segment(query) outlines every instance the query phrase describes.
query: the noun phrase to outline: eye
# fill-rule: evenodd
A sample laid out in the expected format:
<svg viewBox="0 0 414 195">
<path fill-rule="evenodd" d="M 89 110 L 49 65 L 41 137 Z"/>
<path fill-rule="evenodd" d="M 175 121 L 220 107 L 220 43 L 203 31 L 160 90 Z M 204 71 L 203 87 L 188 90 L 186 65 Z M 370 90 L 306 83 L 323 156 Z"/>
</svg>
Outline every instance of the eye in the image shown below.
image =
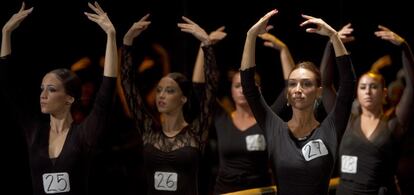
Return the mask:
<svg viewBox="0 0 414 195">
<path fill-rule="evenodd" d="M 167 87 L 166 92 L 170 94 L 175 93 L 176 90 L 173 88 L 168 88 Z"/>
<path fill-rule="evenodd" d="M 308 80 L 307 80 L 303 81 L 302 87 L 303 86 L 305 88 L 310 88 L 314 86 L 313 82 Z"/>
<path fill-rule="evenodd" d="M 291 80 L 290 79 L 287 83 L 288 88 L 293 88 L 297 86 L 297 81 Z"/>
<path fill-rule="evenodd" d="M 235 88 L 240 88 L 241 86 L 241 84 L 240 83 L 236 83 L 232 86 Z"/>
<path fill-rule="evenodd" d="M 379 88 L 377 84 L 373 84 L 369 87 L 371 87 L 371 89 L 378 89 Z"/>
<path fill-rule="evenodd" d="M 157 87 L 156 89 L 156 93 L 161 93 L 162 89 L 161 87 Z"/>
<path fill-rule="evenodd" d="M 57 90 L 57 89 L 53 87 L 49 87 L 46 89 L 50 92 L 56 92 Z"/>
</svg>

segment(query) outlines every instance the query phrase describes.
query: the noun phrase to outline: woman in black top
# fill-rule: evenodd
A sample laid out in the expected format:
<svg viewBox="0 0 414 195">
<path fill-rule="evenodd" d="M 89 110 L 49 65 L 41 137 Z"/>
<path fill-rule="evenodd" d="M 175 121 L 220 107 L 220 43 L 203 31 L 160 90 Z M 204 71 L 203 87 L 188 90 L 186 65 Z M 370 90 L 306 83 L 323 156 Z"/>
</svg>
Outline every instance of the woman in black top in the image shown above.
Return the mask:
<svg viewBox="0 0 414 195">
<path fill-rule="evenodd" d="M 272 185 L 271 174 L 267 152 L 267 147 L 263 131 L 257 124 L 253 114 L 243 94 L 240 75 L 240 71 L 234 71 L 231 76 L 231 94 L 235 109 L 227 111 L 220 103 L 216 104 L 218 109 L 216 113 L 214 121 L 218 144 L 219 167 L 214 187 L 214 194 L 221 194 L 254 188 L 265 187 Z M 286 79 L 294 64 L 288 48 L 284 43 L 273 35 L 266 33 L 260 36 L 264 41 L 264 45 L 280 51 L 280 57 L 282 66 Z M 193 76 L 193 82 L 204 83 L 203 68 L 203 53 L 201 47 L 196 60 Z M 214 44 L 224 38 L 226 34 L 223 32 L 224 28 L 220 28 L 208 35 Z M 255 78 L 256 85 L 260 86 L 260 79 L 258 74 Z"/>
<path fill-rule="evenodd" d="M 376 36 L 393 44 L 399 46 L 402 51 L 402 61 L 404 70 L 406 77 L 406 86 L 400 101 L 392 113 L 385 114 L 383 108 L 383 103 L 387 92 L 383 76 L 376 72 L 367 72 L 360 77 L 357 87 L 357 97 L 360 107 L 360 112 L 351 115 L 347 128 L 341 142 L 339 153 L 340 167 L 340 182 L 337 190 L 337 194 L 382 195 L 394 195 L 399 194 L 395 182 L 395 177 L 399 155 L 401 140 L 408 130 L 412 125 L 411 119 L 413 114 L 414 92 L 414 58 L 411 50 L 407 42 L 401 37 L 387 28 L 380 25 L 379 30 L 375 32 Z"/>
<path fill-rule="evenodd" d="M 202 47 L 205 54 L 205 70 L 206 84 L 199 98 L 199 107 L 200 111 L 196 118 L 193 108 L 189 108 L 191 101 L 192 83 L 182 73 L 170 73 L 159 81 L 156 92 L 156 105 L 160 115 L 160 120 L 158 120 L 150 114 L 146 108 L 138 87 L 136 85 L 136 68 L 133 64 L 131 56 L 131 48 L 133 41 L 141 32 L 147 28 L 150 23 L 148 20 L 149 15 L 147 15 L 133 25 L 125 35 L 123 41 L 124 45 L 122 49 L 122 84 L 129 107 L 137 129 L 140 131 L 143 141 L 144 169 L 146 177 L 148 194 L 168 194 L 193 195 L 198 194 L 198 166 L 201 153 L 207 137 L 208 130 L 212 122 L 213 114 L 213 107 L 217 85 L 217 73 L 215 70 L 215 58 L 211 47 L 209 38 L 207 33 L 195 23 L 185 17 L 181 17 L 186 23 L 178 23 L 178 27 L 184 32 L 191 33 L 202 42 Z M 191 111 L 193 111 L 193 116 L 188 116 Z"/>
<path fill-rule="evenodd" d="M 77 102 L 80 95 L 80 81 L 74 73 L 66 69 L 55 69 L 44 76 L 41 86 L 40 103 L 41 113 L 50 115 L 50 120 L 44 123 L 33 114 L 24 106 L 25 100 L 17 101 L 25 96 L 14 93 L 19 87 L 11 80 L 19 76 L 12 77 L 13 72 L 7 71 L 11 64 L 11 34 L 28 15 L 32 12 L 33 8 L 25 9 L 24 2 L 20 11 L 13 15 L 3 28 L 1 56 L 1 73 L 2 93 L 10 103 L 13 109 L 12 111 L 26 133 L 33 189 L 33 194 L 52 194 L 50 193 L 81 195 L 88 193 L 87 179 L 88 171 L 88 158 L 98 136 L 104 129 L 111 105 L 114 92 L 117 73 L 117 50 L 114 27 L 106 14 L 97 3 L 88 5 L 95 13 L 85 13 L 88 19 L 96 23 L 104 30 L 107 35 L 106 56 L 103 81 L 93 109 L 87 118 L 81 124 L 74 124 L 71 112 L 72 105 Z"/>
<path fill-rule="evenodd" d="M 320 75 L 313 63 L 305 62 L 298 64 L 289 75 L 287 86 L 287 96 L 288 102 L 291 106 L 293 115 L 289 121 L 285 122 L 275 114 L 265 102 L 254 82 L 255 62 L 255 45 L 257 36 L 266 32 L 266 26 L 269 20 L 278 11 L 272 10 L 263 17 L 253 26 L 248 30 L 241 65 L 241 76 L 243 91 L 248 102 L 259 125 L 265 132 L 270 157 L 272 162 L 278 194 L 299 194 L 313 195 L 328 194 L 328 186 L 334 163 L 339 139 L 346 126 L 354 94 L 355 76 L 349 56 L 336 31 L 322 20 L 311 16 L 301 15 L 307 20 L 299 26 L 305 26 L 312 23 L 317 28 L 306 28 L 307 32 L 320 34 L 329 37 L 333 44 L 339 68 L 341 72 L 340 87 L 334 108 L 320 124 L 314 116 L 314 103 L 322 94 Z"/>
</svg>

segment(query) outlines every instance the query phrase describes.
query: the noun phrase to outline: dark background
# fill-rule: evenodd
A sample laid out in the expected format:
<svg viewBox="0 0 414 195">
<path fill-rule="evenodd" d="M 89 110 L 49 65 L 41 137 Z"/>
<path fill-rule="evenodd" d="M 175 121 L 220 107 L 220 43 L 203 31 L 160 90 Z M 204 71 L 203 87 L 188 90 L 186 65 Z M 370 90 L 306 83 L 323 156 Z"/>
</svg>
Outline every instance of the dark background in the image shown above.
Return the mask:
<svg viewBox="0 0 414 195">
<path fill-rule="evenodd" d="M 396 72 L 400 67 L 398 50 L 387 42 L 378 39 L 373 34 L 379 24 L 385 25 L 405 38 L 411 43 L 413 31 L 410 22 L 402 23 L 413 18 L 409 11 L 408 1 L 399 0 L 391 1 L 368 1 L 361 5 L 362 1 L 352 0 L 315 0 L 311 1 L 305 0 L 274 1 L 266 0 L 255 1 L 249 0 L 240 1 L 208 0 L 193 1 L 187 0 L 120 0 L 101 0 L 100 4 L 109 15 L 117 30 L 118 45 L 122 45 L 122 37 L 133 22 L 138 20 L 147 13 L 151 14 L 150 19 L 152 23 L 149 29 L 137 38 L 136 44 L 145 52 L 154 41 L 165 47 L 169 53 L 173 71 L 179 71 L 191 75 L 193 65 L 199 43 L 191 35 L 180 32 L 175 23 L 182 21 L 180 17 L 184 15 L 196 22 L 208 32 L 224 25 L 229 36 L 216 46 L 218 63 L 223 70 L 229 67 L 238 68 L 240 61 L 246 32 L 258 19 L 273 8 L 277 8 L 280 12 L 269 22 L 276 27 L 270 31 L 278 37 L 288 45 L 296 62 L 307 60 L 319 63 L 327 38 L 318 35 L 306 33 L 299 25 L 303 20 L 299 14 L 305 14 L 320 17 L 337 29 L 350 22 L 355 30 L 356 41 L 347 45 L 352 55 L 356 70 L 358 74 L 368 70 L 374 61 L 385 54 L 397 54 L 394 65 L 386 68 L 384 72 L 388 82 L 392 81 Z M 23 56 L 35 73 L 40 72 L 42 75 L 45 71 L 58 67 L 68 67 L 82 57 L 86 56 L 96 59 L 104 54 L 105 44 L 105 34 L 97 25 L 87 19 L 83 12 L 90 11 L 85 0 L 28 0 L 27 5 L 35 7 L 34 11 L 21 25 L 12 38 L 13 50 Z M 272 100 L 274 95 L 266 90 L 282 85 L 278 52 L 262 46 L 259 40 L 257 61 L 259 72 L 263 75 L 265 96 Z M 0 9 L 0 21 L 3 25 L 15 11 L 20 8 L 20 1 L 3 0 Z"/>
<path fill-rule="evenodd" d="M 270 24 L 276 26 L 271 32 L 287 44 L 296 62 L 309 60 L 319 64 L 327 38 L 318 35 L 306 33 L 299 25 L 303 20 L 299 14 L 304 14 L 320 17 L 337 30 L 351 21 L 356 41 L 347 45 L 352 57 L 355 69 L 358 75 L 370 69 L 371 64 L 380 57 L 390 53 L 394 64 L 381 70 L 388 83 L 394 80 L 396 71 L 401 68 L 399 50 L 394 45 L 376 38 L 373 34 L 379 24 L 386 26 L 406 39 L 410 44 L 414 43 L 412 23 L 413 17 L 408 1 L 399 0 L 389 1 L 327 0 L 272 0 L 244 0 L 240 1 L 208 0 L 100 0 L 100 4 L 110 17 L 117 30 L 118 47 L 122 45 L 122 37 L 129 27 L 147 13 L 151 14 L 150 19 L 152 23 L 146 31 L 138 37 L 135 45 L 145 54 L 149 51 L 152 43 L 159 43 L 169 51 L 173 71 L 180 71 L 190 76 L 199 45 L 195 38 L 188 34 L 180 32 L 175 23 L 182 21 L 180 17 L 184 15 L 196 22 L 208 32 L 225 25 L 228 36 L 216 46 L 217 61 L 223 73 L 229 68 L 239 67 L 246 32 L 259 18 L 272 9 L 277 8 L 280 12 L 270 20 Z M 85 0 L 27 0 L 27 7 L 35 6 L 34 11 L 13 34 L 12 39 L 13 53 L 22 57 L 21 80 L 29 85 L 21 85 L 27 92 L 27 98 L 36 100 L 34 105 L 37 107 L 38 94 L 41 76 L 46 72 L 57 67 L 69 67 L 85 55 L 95 61 L 104 55 L 106 36 L 99 26 L 87 19 L 83 12 L 90 11 Z M 2 111 L 1 143 L 3 167 L 4 177 L 11 181 L 9 187 L 24 193 L 29 193 L 27 176 L 28 170 L 23 137 L 21 133 L 14 131 L 16 124 L 10 123 L 6 111 Z M 259 39 L 257 46 L 257 60 L 258 70 L 262 77 L 263 92 L 267 101 L 273 101 L 283 85 L 278 52 L 262 46 Z M 2 25 L 21 7 L 21 1 L 13 0 L 1 0 L 0 5 L 0 24 Z M 6 108 L 6 103 L 2 102 L 1 107 Z M 228 89 L 221 89 L 224 94 Z"/>
</svg>

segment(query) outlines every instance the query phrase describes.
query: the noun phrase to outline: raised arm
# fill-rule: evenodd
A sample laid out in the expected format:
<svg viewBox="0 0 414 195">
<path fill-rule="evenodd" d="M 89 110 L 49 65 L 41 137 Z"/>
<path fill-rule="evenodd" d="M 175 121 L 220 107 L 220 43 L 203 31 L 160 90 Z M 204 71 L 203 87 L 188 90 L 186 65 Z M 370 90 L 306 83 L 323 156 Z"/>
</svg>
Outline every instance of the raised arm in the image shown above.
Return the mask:
<svg viewBox="0 0 414 195">
<path fill-rule="evenodd" d="M 146 110 L 144 100 L 139 89 L 137 85 L 137 65 L 133 64 L 132 53 L 132 49 L 131 47 L 135 38 L 148 28 L 151 23 L 152 22 L 148 21 L 149 14 L 147 14 L 132 25 L 123 38 L 123 46 L 121 49 L 121 79 L 122 89 L 125 95 L 125 99 L 131 116 L 134 120 L 136 128 L 138 129 L 141 134 L 146 130 L 150 130 L 153 123 L 152 116 L 150 115 L 148 110 Z"/>
<path fill-rule="evenodd" d="M 200 44 L 199 50 L 197 55 L 193 71 L 192 81 L 195 83 L 203 83 L 205 82 L 204 71 L 204 53 Z M 209 34 L 209 39 L 211 40 L 211 44 L 213 45 L 219 42 L 225 38 L 227 34 L 225 31 L 224 33 L 225 27 L 223 26 L 217 29 Z"/>
<path fill-rule="evenodd" d="M 113 102 L 113 98 L 115 93 L 116 83 L 116 78 L 118 75 L 118 60 L 116 40 L 116 31 L 106 12 L 101 7 L 96 1 L 94 4 L 88 3 L 88 6 L 94 13 L 84 12 L 88 19 L 98 24 L 107 35 L 106 48 L 103 78 L 102 82 L 96 96 L 92 110 L 81 124 L 81 127 L 84 129 L 81 133 L 83 136 L 85 142 L 89 145 L 94 145 L 102 132 L 106 129 L 109 119 Z"/>
<path fill-rule="evenodd" d="M 33 11 L 33 7 L 28 9 L 25 8 L 25 3 L 23 2 L 21 7 L 19 11 L 12 16 L 3 27 L 2 30 L 2 37 L 1 48 L 0 57 L 4 57 L 11 54 L 12 49 L 11 46 L 11 37 L 12 33 L 15 29 L 19 27 L 20 23 Z"/>
<path fill-rule="evenodd" d="M 196 128 L 197 134 L 201 135 L 202 141 L 206 141 L 209 129 L 213 123 L 215 98 L 216 96 L 218 85 L 218 71 L 215 56 L 213 50 L 211 46 L 213 42 L 208 34 L 197 24 L 188 18 L 183 16 L 184 23 L 178 23 L 177 26 L 183 31 L 191 34 L 201 42 L 201 46 L 203 50 L 204 56 L 204 66 L 205 88 L 203 93 L 200 98 L 200 115 L 193 123 Z"/>
<path fill-rule="evenodd" d="M 330 123 L 334 125 L 338 138 L 342 135 L 346 128 L 351 109 L 352 103 L 354 99 L 355 93 L 355 88 L 356 78 L 352 63 L 347 51 L 341 40 L 341 39 L 337 31 L 335 30 L 328 24 L 321 19 L 306 15 L 302 15 L 303 19 L 307 19 L 299 25 L 303 27 L 309 24 L 317 25 L 315 28 L 306 28 L 306 32 L 312 33 L 316 33 L 321 35 L 329 37 L 331 42 L 332 42 L 335 53 L 338 69 L 340 73 L 339 87 L 337 97 L 334 106 L 329 113 L 328 117 L 324 119 L 324 123 L 327 118 Z"/>
<path fill-rule="evenodd" d="M 269 28 L 267 25 L 270 18 L 278 12 L 277 10 L 272 10 L 265 15 L 248 30 L 244 47 L 241 64 L 240 70 L 241 76 L 241 81 L 243 92 L 250 107 L 253 113 L 258 124 L 264 129 L 273 129 L 271 128 L 267 128 L 271 123 L 270 115 L 271 116 L 273 112 L 272 112 L 263 97 L 260 93 L 258 88 L 254 79 L 255 69 L 255 52 L 256 40 L 257 36 L 261 34 L 266 33 Z"/>
<path fill-rule="evenodd" d="M 333 74 L 334 76 L 334 69 L 335 57 L 331 41 L 328 41 L 325 48 L 323 56 L 321 62 L 320 69 L 322 80 L 323 94 L 322 98 L 324 109 L 328 114 L 333 107 L 335 102 L 336 96 L 336 91 L 334 87 Z M 338 34 L 343 43 L 353 42 L 355 38 L 352 36 L 353 28 L 351 27 L 351 23 L 348 23 L 339 30 Z"/>
<path fill-rule="evenodd" d="M 403 68 L 405 72 L 406 85 L 401 99 L 396 108 L 396 116 L 400 124 L 406 129 L 409 123 L 412 118 L 414 102 L 414 59 L 413 54 L 408 43 L 400 36 L 384 26 L 378 25 L 379 30 L 375 32 L 376 36 L 393 44 L 401 47 L 402 51 L 402 58 Z"/>
<path fill-rule="evenodd" d="M 258 35 L 262 34 L 267 32 L 271 27 L 267 26 L 268 22 L 273 15 L 274 15 L 278 12 L 276 9 L 269 12 L 258 21 L 255 25 L 251 27 L 247 33 L 243 52 L 240 70 L 245 70 L 255 66 L 256 65 L 255 56 L 256 39 Z"/>
<path fill-rule="evenodd" d="M 88 18 L 90 20 L 96 23 L 104 30 L 107 35 L 106 49 L 104 67 L 104 76 L 109 77 L 117 77 L 118 73 L 118 67 L 117 65 L 118 61 L 118 57 L 116 39 L 116 31 L 107 14 L 100 6 L 96 1 L 94 4 L 88 3 L 88 6 L 96 13 L 91 13 L 85 12 L 85 14 Z"/>
<path fill-rule="evenodd" d="M 21 90 L 21 78 L 22 76 L 20 72 L 17 76 L 18 70 L 21 67 L 18 60 L 21 59 L 16 56 L 11 54 L 12 50 L 11 41 L 11 34 L 17 29 L 21 23 L 33 10 L 33 8 L 26 9 L 24 1 L 19 11 L 13 14 L 11 18 L 5 23 L 2 29 L 2 36 L 0 60 L 0 95 L 4 97 L 3 100 L 7 101 L 8 108 L 10 108 L 8 111 L 12 117 L 24 130 L 27 140 L 32 140 L 32 128 L 37 118 L 38 110 L 30 109 L 34 107 L 29 104 L 34 103 L 27 100 L 27 90 Z M 23 84 L 27 87 L 27 83 Z"/>
</svg>

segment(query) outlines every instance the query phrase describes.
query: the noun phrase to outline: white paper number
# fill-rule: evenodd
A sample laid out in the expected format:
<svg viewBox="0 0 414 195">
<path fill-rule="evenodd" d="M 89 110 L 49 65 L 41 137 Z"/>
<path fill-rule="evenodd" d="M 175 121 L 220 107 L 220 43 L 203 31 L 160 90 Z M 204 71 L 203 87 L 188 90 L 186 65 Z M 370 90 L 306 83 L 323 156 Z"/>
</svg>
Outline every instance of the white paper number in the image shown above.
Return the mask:
<svg viewBox="0 0 414 195">
<path fill-rule="evenodd" d="M 69 192 L 70 190 L 70 185 L 69 174 L 65 172 L 61 172 L 59 173 L 46 173 L 42 175 L 43 181 L 44 190 L 46 194 L 53 194 L 58 193 Z"/>
</svg>

